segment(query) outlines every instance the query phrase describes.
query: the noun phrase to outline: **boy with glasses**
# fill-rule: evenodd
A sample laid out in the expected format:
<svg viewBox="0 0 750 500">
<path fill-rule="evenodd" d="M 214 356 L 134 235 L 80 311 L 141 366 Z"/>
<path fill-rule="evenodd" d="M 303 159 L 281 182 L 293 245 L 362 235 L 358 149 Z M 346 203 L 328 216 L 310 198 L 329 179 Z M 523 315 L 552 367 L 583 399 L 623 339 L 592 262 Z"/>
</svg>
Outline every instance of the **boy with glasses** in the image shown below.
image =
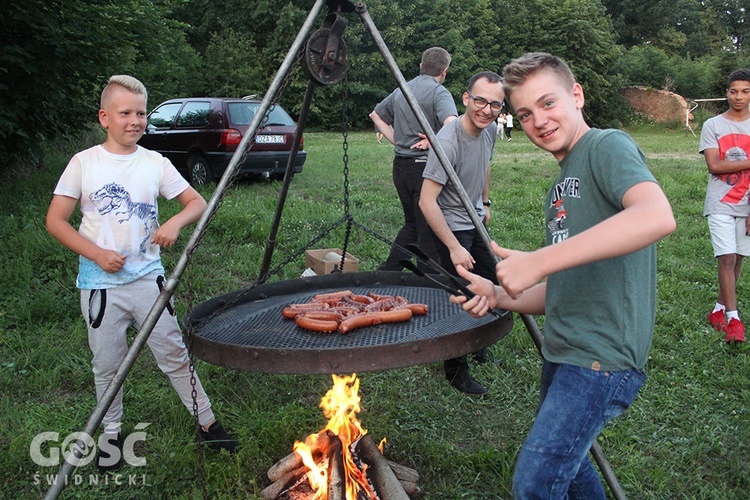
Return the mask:
<svg viewBox="0 0 750 500">
<path fill-rule="evenodd" d="M 489 206 L 490 167 L 496 140 L 497 117 L 502 109 L 504 96 L 501 76 L 492 72 L 482 72 L 473 76 L 462 99 L 467 111 L 456 120 L 448 124 L 438 132 L 437 138 L 474 207 L 479 218 L 486 224 L 490 221 Z M 431 151 L 427 161 L 419 206 L 436 237 L 435 241 L 440 262 L 449 271 L 455 273 L 455 266 L 461 266 L 489 279 L 494 279 L 494 260 L 468 214 L 455 187 L 451 184 L 436 154 Z M 489 390 L 471 376 L 466 356 L 444 361 L 445 376 L 454 387 L 463 392 L 476 395 L 486 394 Z"/>
</svg>

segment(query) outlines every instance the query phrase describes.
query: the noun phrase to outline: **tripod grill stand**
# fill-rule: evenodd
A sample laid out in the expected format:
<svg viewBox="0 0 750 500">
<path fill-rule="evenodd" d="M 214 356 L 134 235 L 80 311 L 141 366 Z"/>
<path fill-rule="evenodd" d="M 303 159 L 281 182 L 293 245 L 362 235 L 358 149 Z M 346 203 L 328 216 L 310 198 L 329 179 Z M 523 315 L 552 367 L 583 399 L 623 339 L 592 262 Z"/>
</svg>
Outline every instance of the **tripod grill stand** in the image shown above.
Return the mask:
<svg viewBox="0 0 750 500">
<path fill-rule="evenodd" d="M 304 98 L 294 143 L 286 169 L 276 215 L 261 269 L 261 281 L 265 277 L 271 257 L 281 212 L 291 179 L 291 174 L 311 103 L 315 87 L 337 83 L 345 76 L 349 64 L 346 45 L 341 37 L 347 22 L 341 13 L 356 12 L 362 20 L 398 84 L 450 180 L 457 190 L 464 206 L 488 249 L 491 241 L 489 234 L 479 219 L 470 201 L 401 72 L 368 12 L 365 2 L 356 3 L 346 0 L 316 0 L 273 80 L 225 172 L 219 181 L 203 215 L 198 222 L 173 272 L 169 277 L 111 382 L 93 411 L 83 430 L 89 436 L 94 435 L 106 412 L 135 362 L 159 318 L 172 297 L 200 242 L 216 212 L 227 189 L 237 172 L 245 154 L 264 118 L 290 73 L 298 54 L 304 49 L 304 68 L 310 79 Z M 594 441 L 590 450 L 615 499 L 625 499 L 624 494 L 598 442 Z M 45 499 L 56 499 L 66 484 L 75 466 L 66 459 L 61 466 L 56 479 L 45 495 Z M 540 329 L 531 315 L 521 315 L 522 320 L 536 347 L 540 349 L 542 337 Z M 328 12 L 322 28 L 313 32 L 313 24 L 327 4 Z M 75 448 L 72 452 L 80 459 L 84 451 Z"/>
</svg>

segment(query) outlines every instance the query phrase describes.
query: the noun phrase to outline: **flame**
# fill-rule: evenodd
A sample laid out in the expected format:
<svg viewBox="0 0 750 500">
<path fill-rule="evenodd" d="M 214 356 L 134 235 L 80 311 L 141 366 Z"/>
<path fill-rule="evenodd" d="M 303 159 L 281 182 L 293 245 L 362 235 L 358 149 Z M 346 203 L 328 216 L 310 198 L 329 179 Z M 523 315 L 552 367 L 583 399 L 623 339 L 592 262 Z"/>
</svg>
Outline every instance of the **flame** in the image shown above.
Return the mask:
<svg viewBox="0 0 750 500">
<path fill-rule="evenodd" d="M 347 376 L 332 375 L 333 386 L 321 400 L 319 406 L 329 420 L 325 428 L 319 433 L 308 436 L 304 442 L 295 442 L 294 449 L 302 458 L 303 462 L 310 470 L 307 475 L 311 488 L 316 492 L 312 500 L 324 500 L 328 498 L 328 459 L 325 457 L 317 462 L 315 458 L 315 444 L 320 434 L 328 430 L 337 435 L 342 444 L 342 448 L 346 487 L 346 500 L 357 500 L 359 491 L 365 492 L 370 499 L 377 499 L 376 494 L 366 478 L 366 467 L 362 470 L 355 464 L 350 452 L 350 445 L 368 432 L 363 428 L 356 415 L 360 412 L 359 380 L 355 374 Z M 382 452 L 383 439 L 379 446 Z"/>
</svg>

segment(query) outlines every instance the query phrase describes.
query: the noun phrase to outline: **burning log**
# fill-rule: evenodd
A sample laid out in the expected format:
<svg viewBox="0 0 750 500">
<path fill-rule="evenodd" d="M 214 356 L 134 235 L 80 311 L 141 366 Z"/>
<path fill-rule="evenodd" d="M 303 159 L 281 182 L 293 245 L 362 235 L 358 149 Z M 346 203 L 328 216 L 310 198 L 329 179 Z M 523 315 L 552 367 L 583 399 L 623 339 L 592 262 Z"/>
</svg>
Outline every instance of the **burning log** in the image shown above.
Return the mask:
<svg viewBox="0 0 750 500">
<path fill-rule="evenodd" d="M 343 446 L 341 440 L 337 438 L 335 442 L 329 449 L 328 456 L 329 460 L 328 471 L 328 500 L 346 500 L 346 479 L 343 455 Z"/>
<path fill-rule="evenodd" d="M 376 443 L 370 434 L 364 434 L 354 445 L 355 454 L 361 461 L 368 465 L 367 474 L 375 488 L 380 498 L 391 500 L 410 500 L 401 484 L 386 460 L 378 448 Z"/>
<path fill-rule="evenodd" d="M 267 473 L 268 478 L 273 482 L 279 481 L 281 479 L 291 471 L 294 471 L 303 466 L 303 461 L 299 454 L 294 451 L 280 460 L 269 469 Z"/>
<path fill-rule="evenodd" d="M 329 420 L 325 430 L 307 437 L 304 442 L 296 442 L 292 453 L 280 460 L 270 468 L 267 474 L 272 483 L 260 493 L 263 499 L 296 500 L 313 498 L 305 494 L 312 493 L 312 497 L 333 500 L 378 499 L 387 500 L 409 500 L 409 495 L 422 493 L 417 484 L 419 477 L 417 471 L 386 460 L 375 441 L 362 427 L 356 416 L 360 409 L 358 392 L 359 382 L 355 375 L 347 377 L 333 376 L 334 386 L 321 401 L 320 405 Z"/>
<path fill-rule="evenodd" d="M 372 437 L 368 437 L 363 443 L 364 436 L 356 443 L 355 450 L 360 460 L 368 466 L 367 474 L 380 497 L 390 500 L 404 498 L 403 493 L 410 497 L 420 495 L 422 492 L 418 485 L 419 475 L 416 470 L 385 459 L 377 447 Z M 300 494 L 302 483 L 306 483 L 304 476 L 311 470 L 302 463 L 302 459 L 296 451 L 280 460 L 270 468 L 267 474 L 273 483 L 261 491 L 261 498 L 268 500 L 283 498 L 298 498 L 289 495 L 292 490 Z M 329 430 L 318 434 L 315 442 L 314 455 L 319 461 L 325 456 L 328 460 L 328 500 L 345 500 L 346 496 L 342 444 L 339 438 Z M 393 489 L 398 493 L 394 496 L 383 496 L 392 494 Z M 377 470 L 377 467 L 385 467 L 386 471 Z"/>
<path fill-rule="evenodd" d="M 283 478 L 286 474 L 303 466 L 302 458 L 295 450 L 272 466 L 267 473 L 269 480 L 275 482 Z M 317 436 L 314 445 L 312 446 L 316 461 L 322 456 L 326 455 L 329 449 L 334 446 L 336 441 L 340 441 L 336 435 L 328 429 L 324 432 L 320 432 Z"/>
<path fill-rule="evenodd" d="M 268 500 L 272 500 L 278 498 L 282 492 L 294 486 L 300 479 L 306 475 L 309 470 L 306 466 L 302 465 L 299 468 L 287 472 L 270 485 L 261 491 L 261 498 Z"/>
</svg>

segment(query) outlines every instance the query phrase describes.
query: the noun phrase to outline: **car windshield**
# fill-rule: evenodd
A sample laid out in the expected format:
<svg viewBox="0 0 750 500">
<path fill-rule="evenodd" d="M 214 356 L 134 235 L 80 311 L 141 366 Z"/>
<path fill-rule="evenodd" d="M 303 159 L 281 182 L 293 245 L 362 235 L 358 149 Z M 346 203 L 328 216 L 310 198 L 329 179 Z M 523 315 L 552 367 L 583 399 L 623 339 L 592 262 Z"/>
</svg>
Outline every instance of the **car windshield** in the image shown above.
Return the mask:
<svg viewBox="0 0 750 500">
<path fill-rule="evenodd" d="M 229 117 L 232 125 L 249 125 L 260 106 L 259 102 L 233 102 L 228 104 Z M 266 126 L 274 125 L 279 126 L 292 126 L 296 125 L 293 119 L 279 106 L 273 106 L 268 119 Z"/>
</svg>

